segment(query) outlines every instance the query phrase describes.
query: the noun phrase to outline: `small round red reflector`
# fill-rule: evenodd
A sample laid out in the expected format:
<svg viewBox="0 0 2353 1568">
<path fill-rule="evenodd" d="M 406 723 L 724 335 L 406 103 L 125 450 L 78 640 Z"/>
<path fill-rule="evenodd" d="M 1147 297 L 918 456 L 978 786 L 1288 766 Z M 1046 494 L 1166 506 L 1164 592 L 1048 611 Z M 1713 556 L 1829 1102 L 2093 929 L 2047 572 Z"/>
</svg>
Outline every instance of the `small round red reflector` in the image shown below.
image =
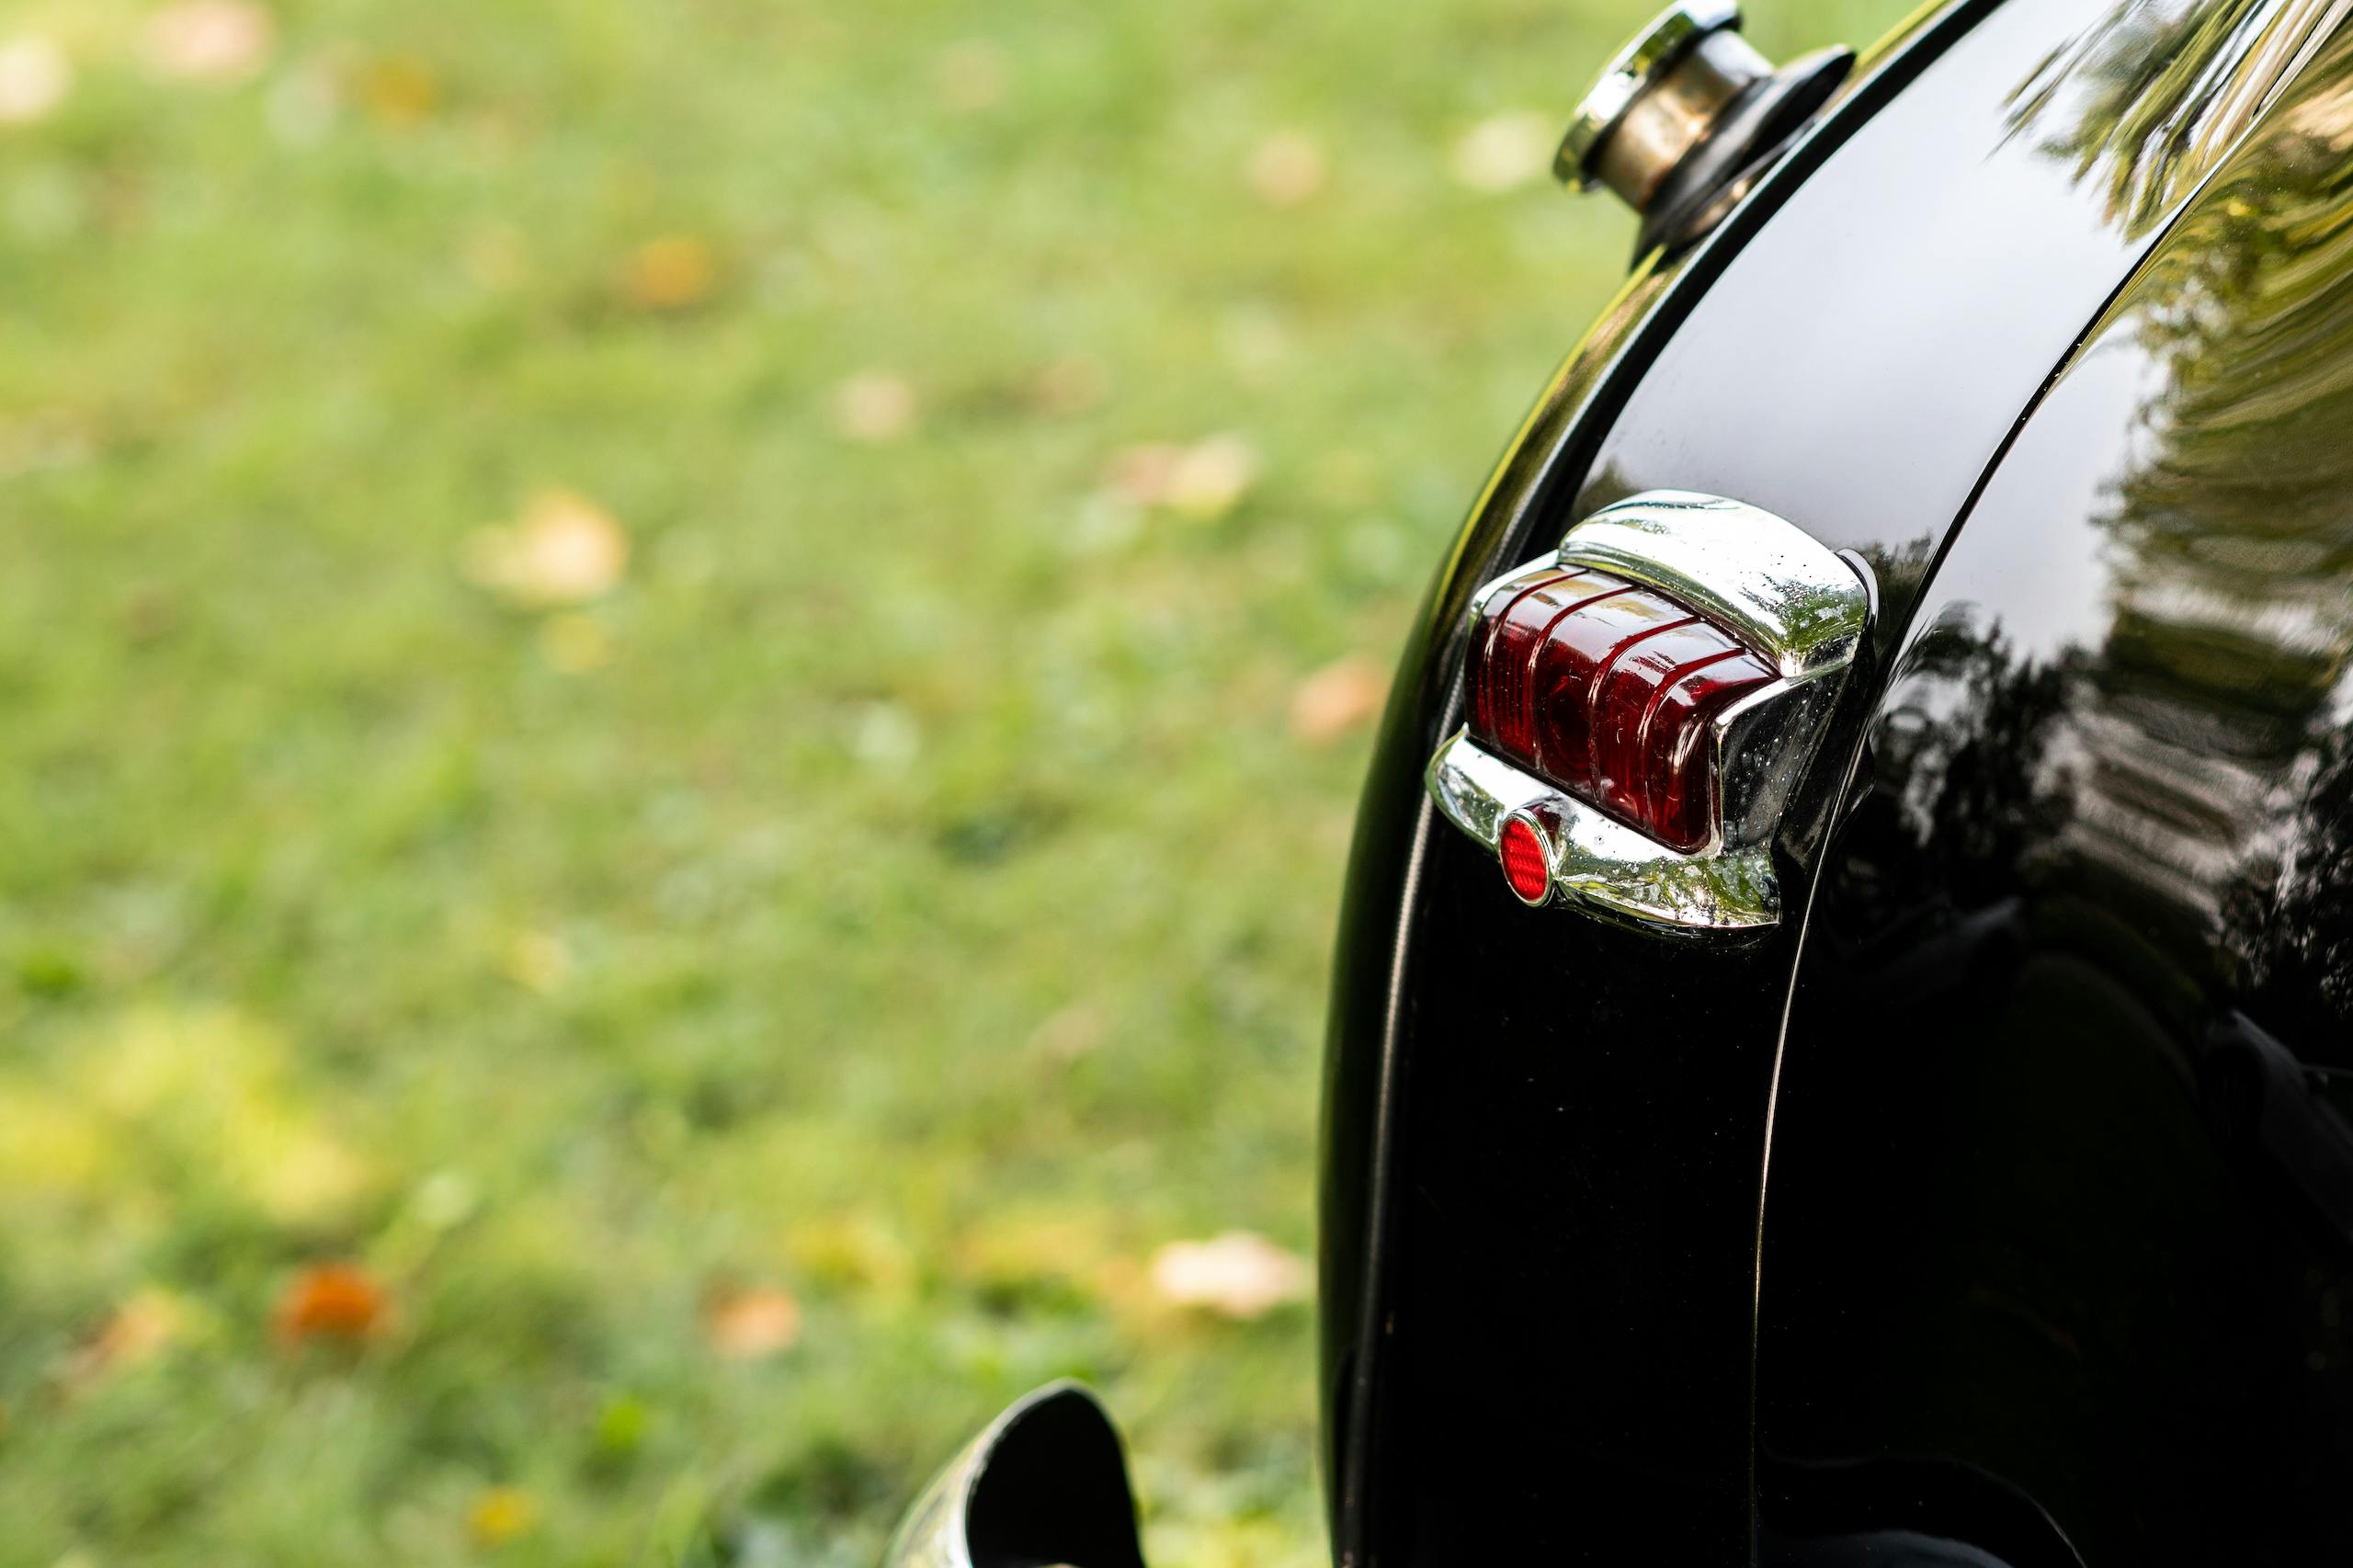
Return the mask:
<svg viewBox="0 0 2353 1568">
<path fill-rule="evenodd" d="M 1499 836 L 1498 854 L 1506 877 L 1515 894 L 1530 906 L 1545 903 L 1551 892 L 1551 873 L 1545 847 L 1535 827 L 1527 819 L 1516 816 L 1506 820 Z"/>
</svg>

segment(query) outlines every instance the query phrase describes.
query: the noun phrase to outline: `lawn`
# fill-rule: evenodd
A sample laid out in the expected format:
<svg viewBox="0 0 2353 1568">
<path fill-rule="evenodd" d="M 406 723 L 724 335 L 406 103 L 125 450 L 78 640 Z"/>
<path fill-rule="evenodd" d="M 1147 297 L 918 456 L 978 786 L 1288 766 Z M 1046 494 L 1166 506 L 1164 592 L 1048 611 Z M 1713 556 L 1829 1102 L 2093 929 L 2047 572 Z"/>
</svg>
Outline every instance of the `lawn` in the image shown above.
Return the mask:
<svg viewBox="0 0 2353 1568">
<path fill-rule="evenodd" d="M 1316 1059 L 1347 832 L 1391 650 L 1485 464 L 1622 268 L 1631 222 L 1541 175 L 1574 89 L 1651 0 L 923 5 L 887 0 L 289 1 L 14 0 L 0 6 L 0 1564 L 866 1563 L 922 1475 L 1006 1399 L 1059 1374 L 1094 1381 L 1134 1434 L 1152 1551 L 1165 1568 L 1253 1568 L 1317 1560 L 1311 1317 L 1283 1267 L 1312 1251 Z M 1756 18 L 1768 51 L 1876 34 L 1903 0 L 1806 0 Z M 1162 1248 L 1237 1231 L 1258 1301 L 1200 1304 Z"/>
</svg>

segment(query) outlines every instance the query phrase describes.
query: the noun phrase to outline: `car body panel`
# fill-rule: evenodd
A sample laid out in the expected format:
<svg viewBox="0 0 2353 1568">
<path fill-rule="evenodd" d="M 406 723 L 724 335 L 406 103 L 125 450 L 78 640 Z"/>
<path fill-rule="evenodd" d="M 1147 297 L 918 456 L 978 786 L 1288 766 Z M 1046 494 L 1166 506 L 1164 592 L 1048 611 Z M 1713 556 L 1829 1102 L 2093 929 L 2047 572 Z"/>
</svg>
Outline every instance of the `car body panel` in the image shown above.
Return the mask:
<svg viewBox="0 0 2353 1568">
<path fill-rule="evenodd" d="M 1576 1560 L 1747 1561 L 1755 1545 L 1752 1406 L 1761 1187 L 1782 1031 L 1804 920 L 1739 949 L 1692 949 L 1517 903 L 1487 854 L 1429 813 L 1419 767 L 1460 719 L 1462 626 L 1475 587 L 1543 551 L 1590 507 L 1647 487 L 1700 489 L 1765 506 L 1870 562 L 1881 582 L 1880 664 L 1864 674 L 1773 846 L 1785 888 L 1812 889 L 1890 653 L 1907 645 L 1933 562 L 2054 376 L 2229 150 L 2226 141 L 2156 172 L 2157 199 L 2122 204 L 2038 136 L 2034 105 L 2131 107 L 2099 85 L 2097 39 L 2126 12 L 2097 0 L 1954 8 L 1924 22 L 1692 257 L 1641 275 L 1540 405 L 1463 529 L 1407 650 L 1359 821 L 1336 976 L 1323 1189 L 1324 1372 L 1336 1555 L 1343 1563 L 1430 1562 L 1510 1551 Z M 2151 28 L 2143 98 L 2184 75 L 2229 78 L 2282 6 L 2251 6 L 2234 29 Z M 2048 81 L 2069 60 L 2084 62 L 2085 84 Z"/>
<path fill-rule="evenodd" d="M 1758 1369 L 1765 1523 L 1790 1540 L 1824 1528 L 1789 1506 L 1843 1473 L 1850 1489 L 1895 1457 L 1975 1479 L 1974 1494 L 2029 1496 L 2086 1563 L 2335 1562 L 2353 1559 L 2353 33 L 2322 53 L 2169 232 L 2024 426 L 1933 577 L 1869 730 L 1870 777 L 1830 849 L 1790 1021 L 1766 1210 Z M 1884 1519 L 1949 1540 L 1971 1529 L 1965 1486 L 1925 1517 L 1891 1494 L 1872 1506 Z"/>
</svg>

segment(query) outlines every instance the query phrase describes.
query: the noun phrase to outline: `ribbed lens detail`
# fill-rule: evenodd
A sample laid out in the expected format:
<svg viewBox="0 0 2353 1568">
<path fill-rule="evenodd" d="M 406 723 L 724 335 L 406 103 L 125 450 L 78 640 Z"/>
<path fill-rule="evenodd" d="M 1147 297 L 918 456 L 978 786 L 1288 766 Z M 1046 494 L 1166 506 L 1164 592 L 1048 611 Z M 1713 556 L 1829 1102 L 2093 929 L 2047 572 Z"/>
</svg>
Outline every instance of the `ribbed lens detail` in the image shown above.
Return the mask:
<svg viewBox="0 0 2353 1568">
<path fill-rule="evenodd" d="M 1715 832 L 1712 724 L 1733 703 L 1778 678 L 1775 670 L 1723 630 L 1661 594 L 1600 572 L 1548 566 L 1533 569 L 1492 593 L 1473 633 L 1470 674 L 1471 732 L 1477 743 L 1678 851 L 1705 848 Z"/>
</svg>

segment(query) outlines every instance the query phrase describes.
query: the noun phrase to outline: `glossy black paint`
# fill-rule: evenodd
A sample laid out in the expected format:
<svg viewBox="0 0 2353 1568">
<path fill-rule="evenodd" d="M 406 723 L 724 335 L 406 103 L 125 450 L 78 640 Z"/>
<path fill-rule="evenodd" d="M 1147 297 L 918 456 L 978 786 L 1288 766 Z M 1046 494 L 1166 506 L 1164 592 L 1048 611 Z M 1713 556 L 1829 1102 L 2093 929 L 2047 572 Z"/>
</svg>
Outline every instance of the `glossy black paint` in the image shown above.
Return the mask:
<svg viewBox="0 0 2353 1568">
<path fill-rule="evenodd" d="M 1791 62 L 1725 109 L 1706 138 L 1689 150 L 1663 179 L 1643 211 L 1634 250 L 1637 263 L 1654 249 L 1679 250 L 1699 240 L 1745 193 L 1753 175 L 1770 163 L 1834 97 L 1856 64 L 1852 50 L 1832 47 Z"/>
<path fill-rule="evenodd" d="M 1820 1527 L 1784 1517 L 1811 1476 L 1900 1456 L 1932 1458 L 2048 1515 L 2047 1561 L 2116 1564 L 2353 1562 L 2353 126 L 2342 110 L 2353 64 L 2352 35 L 2320 58 L 2182 218 L 2027 423 L 1936 574 L 1869 732 L 1874 778 L 1833 843 L 1790 1028 L 1766 1219 L 1757 1384 L 1765 1523 L 1790 1538 Z M 1933 1528 L 1967 1540 L 1966 1509 Z"/>
<path fill-rule="evenodd" d="M 1872 562 L 1889 599 L 1881 640 L 1902 627 L 1924 570 L 2022 412 L 2150 244 L 2148 233 L 2109 222 L 2098 196 L 2014 126 L 2014 95 L 2049 51 L 2109 11 L 2113 0 L 2041 0 L 2002 6 L 1979 24 L 1942 66 L 1890 104 L 1819 175 L 1798 188 L 1651 362 L 1585 469 L 1573 511 L 1577 516 L 1645 489 L 1666 486 L 1732 495 L 1792 519 L 1835 549 L 1856 551 Z"/>
<path fill-rule="evenodd" d="M 1767 506 L 1871 562 L 1882 590 L 1876 653 L 1777 847 L 1785 889 L 1805 890 L 1830 865 L 1826 907 L 1847 908 L 1857 839 L 1890 787 L 1885 714 L 1872 717 L 1891 656 L 1913 657 L 1928 571 L 2069 353 L 2159 241 L 2200 170 L 2176 166 L 2123 206 L 2034 134 L 2032 120 L 2131 107 L 2109 84 L 2047 80 L 2071 42 L 2114 19 L 2105 0 L 1950 9 L 1862 73 L 1847 98 L 1722 230 L 1676 267 L 1641 274 L 1530 417 L 1435 585 L 1397 685 L 1360 818 L 1339 954 L 1326 1088 L 1322 1253 L 1327 1454 L 1338 1560 L 1409 1564 L 1493 1557 L 1727 1563 L 1751 1561 L 1761 1490 L 1768 1556 L 1847 1562 L 1923 1528 L 1980 1543 L 1960 1561 L 2065 1561 L 2069 1533 L 2033 1488 L 1964 1451 L 1912 1451 L 1900 1429 L 1873 1427 L 1885 1362 L 1837 1362 L 1844 1335 L 1824 1304 L 1868 1289 L 1881 1237 L 1847 1228 L 1867 1174 L 1829 1163 L 1790 1197 L 1796 1134 L 1771 1116 L 1802 920 L 1740 950 L 1681 948 L 1515 903 L 1492 861 L 1423 806 L 1420 768 L 1459 715 L 1462 613 L 1475 585 L 1535 553 L 1591 506 L 1653 485 L 1715 491 Z M 1808 960 L 1787 1112 L 1860 1148 L 1824 1023 L 1849 987 L 1816 949 Z M 2335 1145 L 2282 1097 L 2279 1054 L 2237 1034 L 2218 1058 L 2305 1167 L 2327 1170 Z M 1775 1159 L 1767 1256 L 1766 1445 L 1761 1467 L 1753 1426 L 1760 1214 L 1768 1128 Z M 1900 1359 L 1913 1296 L 1892 1292 L 1870 1344 Z M 1914 1027 L 1881 999 L 1847 1049 Z M 2039 581 L 2029 542 L 2013 539 L 1994 559 Z M 1979 856 L 1938 828 L 1927 839 L 1949 862 Z M 1835 1410 L 1808 1392 L 1815 1377 L 1844 1379 Z"/>
</svg>

